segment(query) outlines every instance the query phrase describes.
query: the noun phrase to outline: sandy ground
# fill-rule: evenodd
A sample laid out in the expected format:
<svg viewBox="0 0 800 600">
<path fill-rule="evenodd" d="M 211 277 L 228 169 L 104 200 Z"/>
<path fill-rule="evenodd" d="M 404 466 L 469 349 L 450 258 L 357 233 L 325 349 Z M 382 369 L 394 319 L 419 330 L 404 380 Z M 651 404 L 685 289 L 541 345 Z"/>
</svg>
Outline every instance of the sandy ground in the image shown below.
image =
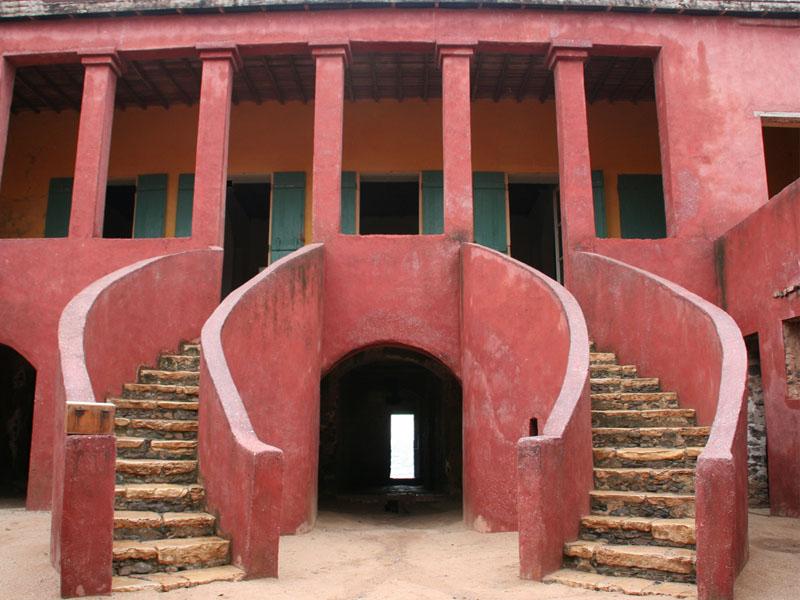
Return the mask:
<svg viewBox="0 0 800 600">
<path fill-rule="evenodd" d="M 634 598 L 626 595 L 587 591 L 523 581 L 517 578 L 517 534 L 482 534 L 464 530 L 457 512 L 408 517 L 389 513 L 353 514 L 322 512 L 316 528 L 309 534 L 282 538 L 280 579 L 215 584 L 163 593 L 150 592 L 118 594 L 126 600 L 180 600 L 271 599 L 390 600 L 399 599 L 454 600 L 580 599 L 617 600 Z M 39 600 L 58 597 L 57 577 L 48 560 L 49 514 L 0 506 L 0 597 L 18 599 L 35 598 Z M 767 517 L 751 513 L 751 558 L 737 585 L 737 600 L 797 600 L 800 596 L 800 520 Z"/>
</svg>

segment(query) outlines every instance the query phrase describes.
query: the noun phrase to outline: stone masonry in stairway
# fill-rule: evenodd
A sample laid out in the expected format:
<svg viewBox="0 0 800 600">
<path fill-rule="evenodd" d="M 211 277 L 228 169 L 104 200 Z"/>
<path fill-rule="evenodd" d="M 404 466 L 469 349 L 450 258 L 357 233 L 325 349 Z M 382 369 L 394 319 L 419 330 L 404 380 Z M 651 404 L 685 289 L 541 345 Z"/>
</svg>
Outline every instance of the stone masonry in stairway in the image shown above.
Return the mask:
<svg viewBox="0 0 800 600">
<path fill-rule="evenodd" d="M 140 368 L 137 382 L 123 385 L 122 397 L 109 399 L 116 407 L 117 462 L 117 482 L 115 503 L 112 590 L 116 592 L 146 590 L 165 591 L 217 581 L 229 581 L 242 579 L 245 572 L 230 564 L 229 540 L 216 536 L 216 519 L 204 511 L 204 488 L 198 482 L 197 439 L 198 422 L 199 344 L 183 343 L 178 354 L 160 355 L 157 368 Z"/>
<path fill-rule="evenodd" d="M 576 587 L 638 595 L 666 595 L 682 598 L 696 598 L 695 573 L 695 505 L 694 486 L 696 461 L 708 438 L 710 428 L 696 426 L 695 410 L 680 408 L 676 393 L 661 391 L 659 379 L 639 377 L 635 366 L 619 365 L 614 354 L 596 351 L 592 348 L 590 364 L 595 489 L 590 492 L 591 514 L 582 518 L 579 539 L 564 546 L 564 569 L 548 576 L 545 580 Z"/>
</svg>

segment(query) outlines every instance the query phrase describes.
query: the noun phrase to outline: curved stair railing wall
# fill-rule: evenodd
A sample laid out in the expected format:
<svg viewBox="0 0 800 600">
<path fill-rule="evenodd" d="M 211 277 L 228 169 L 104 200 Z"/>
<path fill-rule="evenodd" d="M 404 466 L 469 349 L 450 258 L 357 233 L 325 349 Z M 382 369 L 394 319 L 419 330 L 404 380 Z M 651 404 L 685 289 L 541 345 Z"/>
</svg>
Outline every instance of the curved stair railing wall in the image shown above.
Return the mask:
<svg viewBox="0 0 800 600">
<path fill-rule="evenodd" d="M 588 401 L 589 343 L 586 325 L 577 302 L 565 288 L 541 273 L 505 255 L 474 244 L 464 244 L 462 261 L 464 270 L 462 352 L 465 401 L 465 423 L 478 422 L 482 427 L 472 432 L 465 426 L 465 448 L 497 448 L 491 460 L 474 465 L 482 477 L 471 484 L 482 486 L 481 494 L 491 496 L 494 489 L 504 490 L 511 483 L 506 504 L 496 506 L 517 519 L 507 528 L 520 530 L 521 574 L 525 578 L 537 577 L 537 565 L 558 568 L 564 541 L 576 535 L 580 516 L 588 510 L 588 493 L 592 483 L 591 425 Z M 543 433 L 530 438 L 531 430 L 537 428 Z M 495 432 L 505 426 L 502 438 Z"/>
<path fill-rule="evenodd" d="M 61 596 L 68 597 L 111 593 L 116 450 L 114 431 L 114 406 L 103 402 L 106 396 L 135 374 L 140 365 L 148 363 L 161 351 L 174 345 L 177 340 L 194 338 L 218 302 L 222 260 L 221 249 L 206 249 L 168 255 L 147 259 L 118 270 L 94 282 L 74 297 L 62 312 L 58 332 L 59 360 L 57 367 L 56 407 L 60 414 L 54 420 L 66 435 L 57 435 L 55 440 L 51 543 L 51 561 L 60 573 Z"/>
<path fill-rule="evenodd" d="M 212 314 L 203 328 L 201 338 L 202 352 L 201 365 L 199 455 L 209 511 L 217 514 L 221 531 L 231 538 L 233 563 L 245 570 L 247 577 L 276 577 L 278 572 L 278 547 L 282 516 L 287 503 L 297 503 L 292 490 L 284 485 L 283 473 L 286 456 L 318 434 L 319 388 L 322 308 L 323 248 L 321 244 L 307 246 L 276 262 L 229 295 Z M 282 449 L 267 444 L 281 427 L 287 427 L 298 442 L 292 445 L 279 444 Z M 298 411 L 305 426 L 302 432 L 288 424 L 279 407 Z M 314 515 L 316 497 L 302 500 L 304 515 Z M 316 471 L 309 468 L 309 476 L 316 478 Z M 280 394 L 281 402 L 273 401 Z"/>
<path fill-rule="evenodd" d="M 657 373 L 667 389 L 675 390 L 683 406 L 695 409 L 699 423 L 711 427 L 708 442 L 697 461 L 696 482 L 696 568 L 699 600 L 733 599 L 734 579 L 747 561 L 747 467 L 745 386 L 747 363 L 746 352 L 740 331 L 732 318 L 719 308 L 674 283 L 614 259 L 590 253 L 576 252 L 573 264 L 573 289 L 589 324 L 594 342 L 601 348 L 613 349 L 624 362 L 638 362 L 642 373 Z"/>
</svg>

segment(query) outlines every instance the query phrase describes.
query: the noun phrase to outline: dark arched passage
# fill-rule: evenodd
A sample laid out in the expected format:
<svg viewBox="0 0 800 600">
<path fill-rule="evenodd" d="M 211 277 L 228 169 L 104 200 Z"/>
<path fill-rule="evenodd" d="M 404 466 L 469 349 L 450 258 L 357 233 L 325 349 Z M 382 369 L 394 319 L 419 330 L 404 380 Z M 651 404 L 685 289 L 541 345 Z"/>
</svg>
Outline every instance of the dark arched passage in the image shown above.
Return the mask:
<svg viewBox="0 0 800 600">
<path fill-rule="evenodd" d="M 377 347 L 360 351 L 340 361 L 322 380 L 321 393 L 319 487 L 321 503 L 353 498 L 382 500 L 402 497 L 405 507 L 413 502 L 460 498 L 462 478 L 462 417 L 460 384 L 450 370 L 437 360 L 414 350 L 396 347 Z M 413 427 L 413 470 L 392 471 L 392 416 L 403 415 Z"/>
<path fill-rule="evenodd" d="M 0 498 L 25 497 L 27 485 L 31 445 L 36 372 L 32 365 L 21 355 L 10 347 L 0 344 Z"/>
</svg>

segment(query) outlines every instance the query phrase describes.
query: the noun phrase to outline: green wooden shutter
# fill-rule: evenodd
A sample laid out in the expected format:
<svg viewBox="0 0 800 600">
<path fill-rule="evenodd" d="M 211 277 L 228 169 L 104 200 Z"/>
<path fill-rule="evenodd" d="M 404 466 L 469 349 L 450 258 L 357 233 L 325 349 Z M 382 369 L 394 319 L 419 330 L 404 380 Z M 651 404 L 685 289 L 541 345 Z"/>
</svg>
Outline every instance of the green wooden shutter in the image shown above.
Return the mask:
<svg viewBox="0 0 800 600">
<path fill-rule="evenodd" d="M 602 170 L 592 171 L 594 215 L 596 233 L 596 237 L 601 238 L 608 238 L 605 205 L 604 175 Z"/>
<path fill-rule="evenodd" d="M 473 176 L 473 205 L 475 242 L 504 253 L 508 252 L 507 241 L 506 202 L 505 177 L 502 172 L 475 172 Z"/>
<path fill-rule="evenodd" d="M 304 240 L 305 190 L 305 172 L 287 172 L 285 173 L 275 173 L 273 178 L 271 226 L 270 262 L 273 262 L 301 247 Z"/>
<path fill-rule="evenodd" d="M 54 178 L 50 180 L 45 225 L 45 237 L 49 238 L 62 237 L 67 237 L 69 228 L 73 182 L 73 178 Z"/>
<path fill-rule="evenodd" d="M 443 173 L 440 171 L 424 171 L 422 174 L 422 216 L 423 234 L 438 234 L 443 233 L 444 229 L 443 183 Z"/>
<path fill-rule="evenodd" d="M 167 194 L 168 175 L 164 174 L 139 175 L 137 182 L 133 232 L 133 238 L 156 238 L 164 236 L 164 230 Z"/>
<path fill-rule="evenodd" d="M 175 237 L 191 237 L 192 231 L 192 217 L 193 203 L 194 181 L 194 173 L 180 174 L 179 179 L 177 206 L 175 232 Z"/>
<path fill-rule="evenodd" d="M 618 189 L 620 209 L 621 233 L 623 238 L 649 239 L 666 238 L 666 223 L 662 181 L 661 175 L 618 175 Z"/>
<path fill-rule="evenodd" d="M 356 202 L 357 186 L 356 172 L 343 172 L 341 180 L 341 233 L 346 234 L 353 234 L 357 233 L 356 226 L 357 221 L 356 216 L 357 200 Z"/>
</svg>

